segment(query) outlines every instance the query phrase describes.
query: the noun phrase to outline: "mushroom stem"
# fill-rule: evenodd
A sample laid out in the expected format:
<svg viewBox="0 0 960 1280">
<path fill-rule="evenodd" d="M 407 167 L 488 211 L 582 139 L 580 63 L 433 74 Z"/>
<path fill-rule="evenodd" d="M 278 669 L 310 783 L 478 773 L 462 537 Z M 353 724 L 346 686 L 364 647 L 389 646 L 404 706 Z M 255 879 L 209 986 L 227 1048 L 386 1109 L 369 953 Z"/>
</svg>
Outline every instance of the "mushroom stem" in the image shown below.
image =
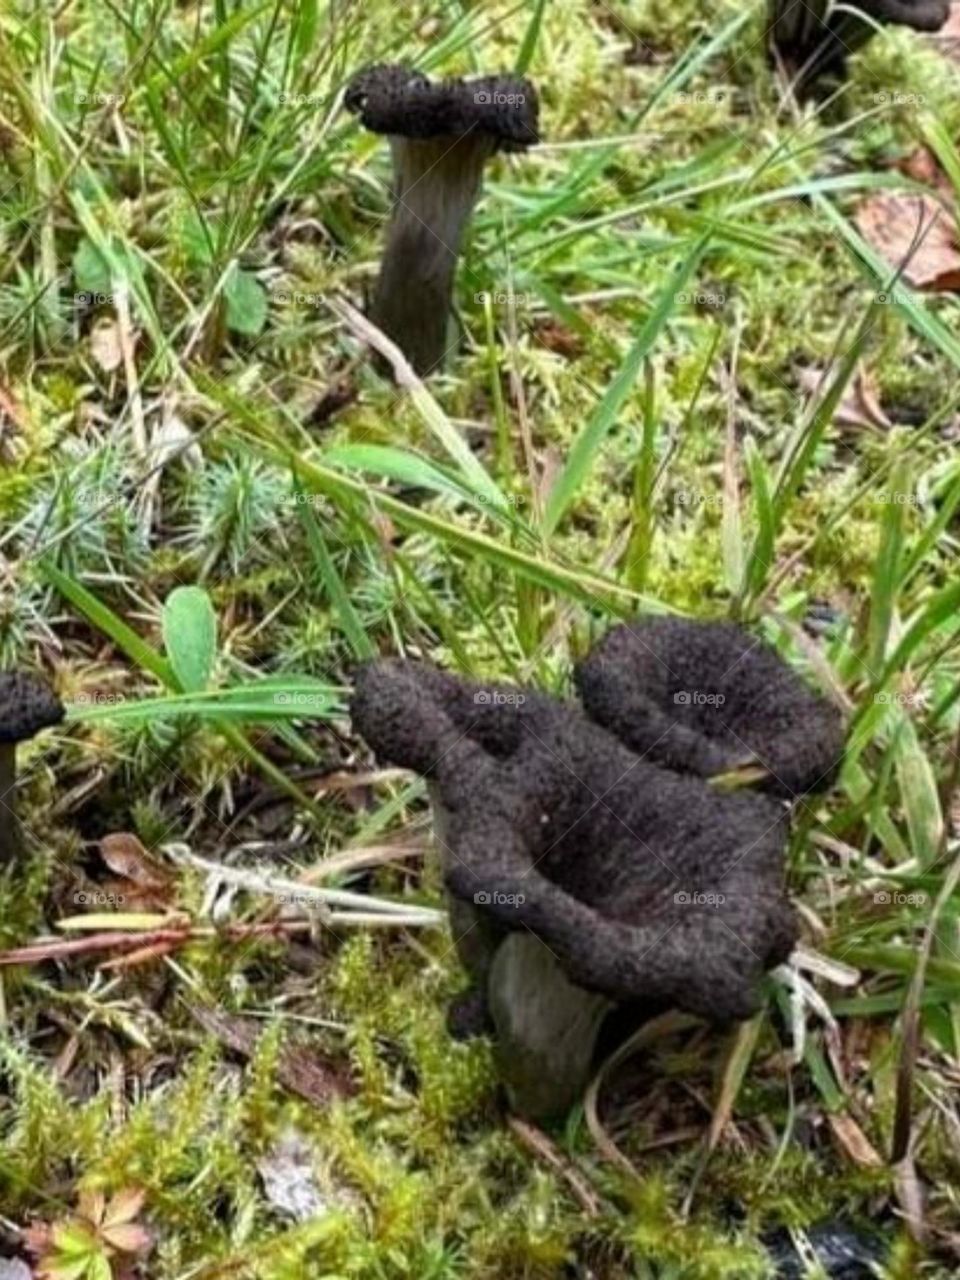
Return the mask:
<svg viewBox="0 0 960 1280">
<path fill-rule="evenodd" d="M 370 319 L 404 351 L 417 373 L 423 377 L 441 367 L 447 348 L 454 277 L 464 229 L 480 194 L 484 164 L 496 147 L 492 138 L 480 133 L 457 138 L 414 139 L 396 136 L 390 138 L 394 164 L 394 206 L 381 269 L 370 311 Z"/>
<path fill-rule="evenodd" d="M 13 862 L 19 855 L 21 843 L 20 826 L 16 811 L 15 785 L 16 781 L 15 745 L 11 743 L 0 743 L 0 867 Z"/>
</svg>

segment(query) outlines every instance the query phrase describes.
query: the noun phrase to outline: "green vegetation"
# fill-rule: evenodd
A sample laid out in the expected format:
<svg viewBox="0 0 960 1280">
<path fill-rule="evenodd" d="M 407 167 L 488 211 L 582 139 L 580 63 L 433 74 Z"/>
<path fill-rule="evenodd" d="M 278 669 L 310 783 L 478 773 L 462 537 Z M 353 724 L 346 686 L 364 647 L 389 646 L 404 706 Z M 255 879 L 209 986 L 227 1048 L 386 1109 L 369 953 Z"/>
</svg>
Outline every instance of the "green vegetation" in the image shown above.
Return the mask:
<svg viewBox="0 0 960 1280">
<path fill-rule="evenodd" d="M 653 0 L 384 4 L 384 0 L 10 1 L 0 14 L 0 663 L 48 672 L 71 713 L 21 755 L 27 858 L 0 878 L 0 948 L 86 938 L 85 909 L 138 936 L 172 923 L 189 936 L 0 968 L 0 1257 L 22 1249 L 21 1227 L 70 1219 L 82 1196 L 145 1193 L 139 1219 L 154 1237 L 146 1262 L 110 1252 L 104 1226 L 62 1228 L 55 1275 L 420 1280 L 579 1276 L 747 1280 L 771 1275 L 759 1236 L 835 1218 L 891 1240 L 886 1279 L 955 1274 L 960 1033 L 960 581 L 957 576 L 960 319 L 956 295 L 912 292 L 867 240 L 854 215 L 869 194 L 920 189 L 895 167 L 927 142 L 938 160 L 944 201 L 960 190 L 958 69 L 930 44 L 897 30 L 875 38 L 834 100 L 797 107 L 766 65 L 762 5 Z M 550 1138 L 560 1167 L 499 1110 L 488 1045 L 450 1042 L 444 1004 L 461 983 L 448 931 L 428 924 L 441 900 L 421 787 L 357 754 L 344 711 L 352 663 L 377 651 L 427 656 L 451 668 L 568 691 L 571 663 L 612 621 L 644 607 L 744 619 L 850 710 L 852 746 L 839 789 L 798 818 L 790 871 L 808 942 L 848 983 L 811 978 L 832 1013 L 772 980 L 769 1012 L 745 1035 L 668 1031 L 604 1084 L 599 1122 L 627 1161 L 606 1159 L 582 1110 Z M 447 375 L 402 391 L 386 380 L 357 336 L 354 316 L 373 280 L 389 201 L 389 149 L 338 109 L 344 83 L 365 62 L 408 60 L 432 75 L 524 70 L 540 86 L 543 147 L 492 162 L 457 277 L 459 349 Z M 281 917 L 271 896 L 219 880 L 197 858 L 288 882 L 302 877 L 410 909 L 394 928 L 325 927 L 319 897 Z M 306 1145 L 319 1209 L 298 1222 L 272 1199 L 261 1168 L 291 1131 Z M 323 1098 L 288 1087 L 290 1050 L 346 1081 Z M 264 1032 L 243 1055 L 199 1010 Z M 323 860 L 372 850 L 358 866 Z"/>
</svg>

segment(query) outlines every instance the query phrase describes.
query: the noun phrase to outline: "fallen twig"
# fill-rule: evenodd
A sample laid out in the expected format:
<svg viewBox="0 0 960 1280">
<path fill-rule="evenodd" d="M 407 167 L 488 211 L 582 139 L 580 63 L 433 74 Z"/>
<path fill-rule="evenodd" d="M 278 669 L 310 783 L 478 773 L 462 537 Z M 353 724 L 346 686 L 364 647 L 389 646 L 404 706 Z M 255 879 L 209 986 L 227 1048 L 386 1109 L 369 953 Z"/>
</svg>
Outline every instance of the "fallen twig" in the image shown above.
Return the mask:
<svg viewBox="0 0 960 1280">
<path fill-rule="evenodd" d="M 601 1203 L 570 1160 L 564 1157 L 545 1133 L 533 1125 L 516 1116 L 510 1116 L 507 1121 L 508 1126 L 525 1146 L 564 1178 L 587 1216 L 593 1218 L 599 1216 Z"/>
</svg>

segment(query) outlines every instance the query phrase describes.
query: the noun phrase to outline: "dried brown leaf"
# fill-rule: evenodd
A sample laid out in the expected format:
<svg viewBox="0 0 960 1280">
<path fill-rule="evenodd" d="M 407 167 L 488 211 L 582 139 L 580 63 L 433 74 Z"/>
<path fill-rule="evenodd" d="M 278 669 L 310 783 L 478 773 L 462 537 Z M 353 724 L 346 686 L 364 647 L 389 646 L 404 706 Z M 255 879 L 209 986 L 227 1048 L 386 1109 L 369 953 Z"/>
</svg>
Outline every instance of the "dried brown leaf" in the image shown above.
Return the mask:
<svg viewBox="0 0 960 1280">
<path fill-rule="evenodd" d="M 836 1142 L 844 1153 L 853 1163 L 862 1168 L 881 1168 L 884 1164 L 883 1160 L 852 1116 L 846 1113 L 828 1113 L 827 1119 Z"/>
<path fill-rule="evenodd" d="M 97 365 L 105 372 L 112 372 L 121 366 L 123 353 L 118 324 L 113 321 L 106 320 L 98 324 L 92 331 L 89 338 L 91 354 Z"/>
<path fill-rule="evenodd" d="M 864 367 L 859 366 L 837 409 L 834 420 L 838 426 L 857 428 L 889 430 L 893 424 L 882 407 L 874 379 Z M 822 395 L 827 381 L 826 371 L 812 366 L 798 370 L 798 381 L 803 391 L 812 396 Z"/>
<path fill-rule="evenodd" d="M 870 197 L 861 204 L 854 218 L 862 235 L 895 271 L 901 271 L 905 283 L 921 291 L 960 291 L 960 251 L 957 246 L 957 230 L 954 218 L 933 196 L 882 192 Z"/>
</svg>

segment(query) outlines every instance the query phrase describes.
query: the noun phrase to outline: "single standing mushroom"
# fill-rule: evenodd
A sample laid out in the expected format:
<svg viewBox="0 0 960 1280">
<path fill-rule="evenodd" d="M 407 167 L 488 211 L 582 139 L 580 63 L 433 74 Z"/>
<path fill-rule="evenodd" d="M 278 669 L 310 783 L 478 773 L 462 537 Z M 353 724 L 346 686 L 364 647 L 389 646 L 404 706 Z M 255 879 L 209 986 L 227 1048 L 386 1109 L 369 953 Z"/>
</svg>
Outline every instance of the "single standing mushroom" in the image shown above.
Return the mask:
<svg viewBox="0 0 960 1280">
<path fill-rule="evenodd" d="M 788 958 L 798 925 L 782 884 L 787 815 L 782 803 L 755 793 L 719 794 L 700 778 L 676 773 L 643 760 L 576 706 L 524 687 L 473 684 L 416 662 L 384 661 L 365 664 L 358 672 L 351 709 L 354 726 L 380 758 L 418 772 L 427 779 L 457 950 L 470 977 L 469 1022 L 494 1027 L 499 1069 L 513 1106 L 534 1119 L 564 1114 L 586 1087 L 603 1021 L 615 1006 L 639 1003 L 686 1010 L 717 1024 L 750 1017 L 759 1006 L 762 974 Z"/>
<path fill-rule="evenodd" d="M 448 327 L 455 270 L 464 230 L 481 190 L 484 164 L 496 151 L 524 149 L 538 141 L 538 102 L 535 89 L 527 80 L 497 77 L 434 82 L 406 67 L 380 64 L 357 74 L 348 87 L 344 103 L 370 131 L 389 136 L 392 152 L 394 205 L 380 272 L 369 312 L 370 319 L 400 347 L 418 374 L 424 377 L 440 367 L 448 346 Z"/>
<path fill-rule="evenodd" d="M 31 738 L 41 730 L 61 722 L 65 716 L 64 707 L 45 681 L 27 673 L 0 673 L 0 867 L 13 861 L 20 855 L 21 835 L 16 809 L 16 744 Z"/>
<path fill-rule="evenodd" d="M 802 93 L 822 74 L 844 76 L 847 58 L 870 39 L 878 25 L 903 25 L 922 32 L 935 32 L 944 25 L 950 13 L 950 0 L 859 0 L 847 9 L 839 9 L 833 0 L 770 0 L 769 32 L 772 44 L 793 78 L 798 91 Z"/>
</svg>

